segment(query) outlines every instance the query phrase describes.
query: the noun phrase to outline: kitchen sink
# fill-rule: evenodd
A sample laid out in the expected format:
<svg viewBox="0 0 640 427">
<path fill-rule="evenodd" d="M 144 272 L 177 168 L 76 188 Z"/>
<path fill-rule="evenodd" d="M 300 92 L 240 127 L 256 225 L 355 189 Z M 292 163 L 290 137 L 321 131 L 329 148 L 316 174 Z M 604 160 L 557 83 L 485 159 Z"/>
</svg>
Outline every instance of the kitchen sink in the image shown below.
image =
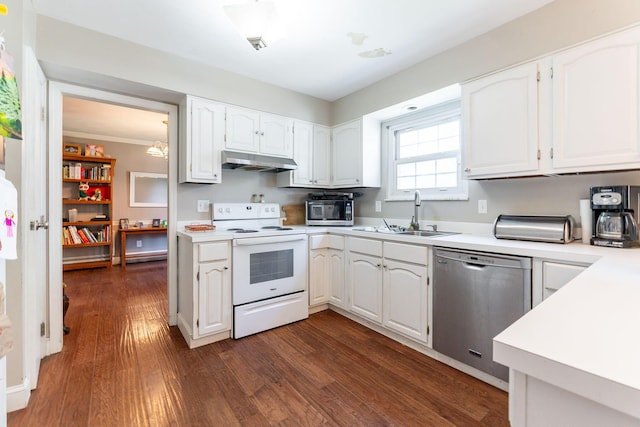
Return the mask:
<svg viewBox="0 0 640 427">
<path fill-rule="evenodd" d="M 406 235 L 410 235 L 422 237 L 437 237 L 450 235 L 459 234 L 460 233 L 452 232 L 437 231 L 423 230 L 408 230 L 410 231 L 405 231 L 397 233 L 397 234 Z"/>
</svg>

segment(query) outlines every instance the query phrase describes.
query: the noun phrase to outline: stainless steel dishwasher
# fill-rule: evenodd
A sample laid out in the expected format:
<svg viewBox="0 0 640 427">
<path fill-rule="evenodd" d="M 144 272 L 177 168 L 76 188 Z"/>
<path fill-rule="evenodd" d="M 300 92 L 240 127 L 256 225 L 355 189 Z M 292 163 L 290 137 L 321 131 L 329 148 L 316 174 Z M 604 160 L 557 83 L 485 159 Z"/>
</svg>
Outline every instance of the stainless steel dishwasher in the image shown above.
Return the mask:
<svg viewBox="0 0 640 427">
<path fill-rule="evenodd" d="M 525 313 L 531 309 L 531 258 L 520 257 L 497 254 L 439 248 L 434 249 L 434 299 L 433 303 L 434 317 L 434 332 L 433 349 L 463 363 L 476 368 L 498 378 L 508 381 L 508 368 L 493 361 L 492 352 L 492 339 Z"/>
</svg>

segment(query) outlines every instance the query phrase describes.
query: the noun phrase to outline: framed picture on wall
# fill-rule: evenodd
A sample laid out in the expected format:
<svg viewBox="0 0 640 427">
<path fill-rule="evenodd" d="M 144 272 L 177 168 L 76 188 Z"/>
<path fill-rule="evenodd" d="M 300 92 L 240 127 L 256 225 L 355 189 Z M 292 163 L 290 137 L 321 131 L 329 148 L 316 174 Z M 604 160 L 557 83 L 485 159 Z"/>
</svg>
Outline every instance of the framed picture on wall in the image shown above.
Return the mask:
<svg viewBox="0 0 640 427">
<path fill-rule="evenodd" d="M 122 218 L 119 220 L 120 224 L 120 228 L 123 229 L 128 229 L 129 227 L 129 222 L 128 218 Z"/>
<path fill-rule="evenodd" d="M 63 146 L 63 153 L 66 154 L 82 155 L 81 149 L 81 146 L 78 144 L 64 143 Z"/>
<path fill-rule="evenodd" d="M 152 227 L 160 227 L 160 219 L 153 219 L 152 222 Z"/>
</svg>

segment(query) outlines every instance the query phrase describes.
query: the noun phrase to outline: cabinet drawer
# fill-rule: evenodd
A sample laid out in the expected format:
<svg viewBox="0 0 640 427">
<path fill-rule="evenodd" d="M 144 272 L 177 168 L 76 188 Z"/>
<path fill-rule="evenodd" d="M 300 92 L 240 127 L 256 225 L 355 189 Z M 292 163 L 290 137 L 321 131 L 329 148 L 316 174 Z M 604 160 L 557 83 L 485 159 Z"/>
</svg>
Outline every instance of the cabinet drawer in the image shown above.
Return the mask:
<svg viewBox="0 0 640 427">
<path fill-rule="evenodd" d="M 428 246 L 419 246 L 390 242 L 384 242 L 384 259 L 395 259 L 400 261 L 423 265 L 428 265 Z"/>
<path fill-rule="evenodd" d="M 198 254 L 198 261 L 201 262 L 211 261 L 225 259 L 229 258 L 228 252 L 229 246 L 229 242 L 223 241 L 225 242 L 208 243 L 199 245 Z"/>
<path fill-rule="evenodd" d="M 349 250 L 355 252 L 377 256 L 382 257 L 382 241 L 370 239 L 366 239 L 353 237 L 349 237 Z"/>
<path fill-rule="evenodd" d="M 588 267 L 581 265 L 564 264 L 549 262 L 543 262 L 543 273 L 544 295 L 545 298 L 555 291 L 559 289 L 578 275 Z"/>
<path fill-rule="evenodd" d="M 315 235 L 309 237 L 309 241 L 310 249 L 326 249 L 324 248 L 343 250 L 344 248 L 344 236 L 328 235 Z"/>
</svg>

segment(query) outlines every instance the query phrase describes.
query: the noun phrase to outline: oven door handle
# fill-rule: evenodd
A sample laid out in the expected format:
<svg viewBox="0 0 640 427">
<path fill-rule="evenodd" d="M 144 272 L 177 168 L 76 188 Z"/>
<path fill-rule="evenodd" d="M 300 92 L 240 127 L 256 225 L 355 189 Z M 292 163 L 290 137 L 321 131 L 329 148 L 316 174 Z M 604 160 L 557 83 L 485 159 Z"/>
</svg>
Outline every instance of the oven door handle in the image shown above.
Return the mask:
<svg viewBox="0 0 640 427">
<path fill-rule="evenodd" d="M 233 246 L 246 246 L 263 244 L 280 243 L 287 242 L 302 241 L 306 240 L 306 234 L 295 234 L 297 235 L 280 236 L 258 237 L 247 238 L 233 239 Z"/>
</svg>

